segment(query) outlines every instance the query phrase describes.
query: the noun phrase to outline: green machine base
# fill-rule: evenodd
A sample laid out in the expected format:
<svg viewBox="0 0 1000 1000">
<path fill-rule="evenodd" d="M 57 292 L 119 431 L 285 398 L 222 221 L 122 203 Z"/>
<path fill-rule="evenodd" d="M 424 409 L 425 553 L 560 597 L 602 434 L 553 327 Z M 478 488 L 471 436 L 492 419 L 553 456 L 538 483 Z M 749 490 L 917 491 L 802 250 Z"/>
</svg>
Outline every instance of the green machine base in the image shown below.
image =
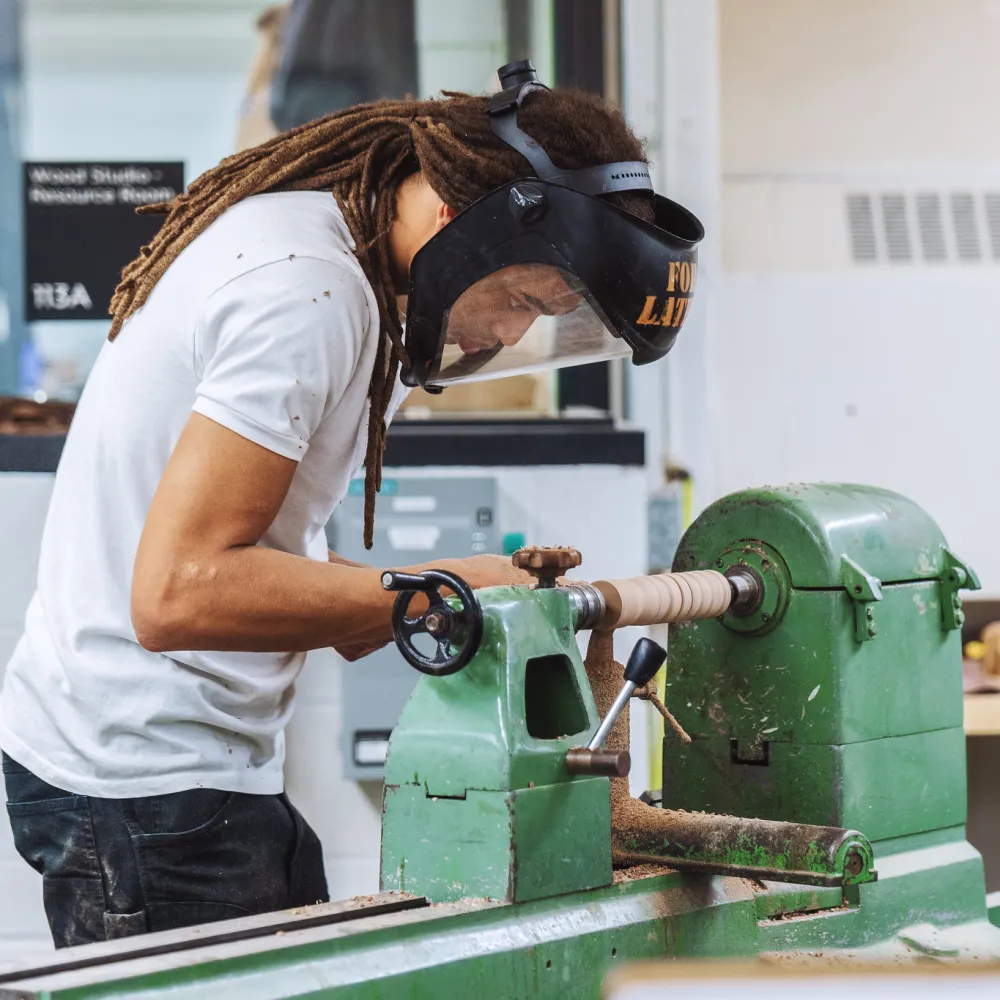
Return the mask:
<svg viewBox="0 0 1000 1000">
<path fill-rule="evenodd" d="M 391 894 L 86 947 L 58 953 L 66 971 L 47 966 L 0 976 L 0 998 L 160 998 L 337 998 L 341 1000 L 392 1000 L 451 996 L 503 1000 L 598 1000 L 605 975 L 620 964 L 639 959 L 684 957 L 735 958 L 799 953 L 810 959 L 984 961 L 1000 959 L 1000 929 L 987 922 L 981 860 L 969 845 L 914 842 L 881 859 L 879 880 L 845 895 L 843 890 L 674 873 L 637 878 L 602 888 L 509 905 L 480 898 L 432 905 L 425 898 Z"/>
</svg>

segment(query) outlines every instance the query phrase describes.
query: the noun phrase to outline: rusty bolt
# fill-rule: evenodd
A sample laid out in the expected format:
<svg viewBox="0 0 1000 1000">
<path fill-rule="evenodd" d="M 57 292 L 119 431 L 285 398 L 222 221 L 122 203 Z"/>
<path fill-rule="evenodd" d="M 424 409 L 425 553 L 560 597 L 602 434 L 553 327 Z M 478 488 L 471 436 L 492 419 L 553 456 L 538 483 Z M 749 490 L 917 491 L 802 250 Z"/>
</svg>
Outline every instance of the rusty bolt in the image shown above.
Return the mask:
<svg viewBox="0 0 1000 1000">
<path fill-rule="evenodd" d="M 864 865 L 861 855 L 856 851 L 851 851 L 848 855 L 846 860 L 845 869 L 848 874 L 852 876 L 857 876 L 862 872 Z"/>
</svg>

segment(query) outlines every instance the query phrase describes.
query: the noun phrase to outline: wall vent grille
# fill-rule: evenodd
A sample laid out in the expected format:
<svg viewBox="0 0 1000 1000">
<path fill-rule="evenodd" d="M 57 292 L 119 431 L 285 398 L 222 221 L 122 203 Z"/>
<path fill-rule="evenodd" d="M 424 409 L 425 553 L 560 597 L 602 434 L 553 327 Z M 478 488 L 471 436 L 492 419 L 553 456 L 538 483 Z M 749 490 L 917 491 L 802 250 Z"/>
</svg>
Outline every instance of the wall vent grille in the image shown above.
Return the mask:
<svg viewBox="0 0 1000 1000">
<path fill-rule="evenodd" d="M 1000 192 L 955 191 L 946 193 L 927 191 L 912 192 L 887 191 L 875 193 L 850 192 L 846 196 L 846 219 L 852 259 L 857 264 L 979 264 L 991 260 L 1000 263 Z"/>
<path fill-rule="evenodd" d="M 902 193 L 886 193 L 881 195 L 881 210 L 887 254 L 891 262 L 911 262 L 912 256 L 906 199 Z"/>
<path fill-rule="evenodd" d="M 981 259 L 981 251 L 977 223 L 976 203 L 971 193 L 952 193 L 951 198 L 951 207 L 956 239 L 957 254 L 962 261 L 977 261 Z"/>
<path fill-rule="evenodd" d="M 984 197 L 987 222 L 993 260 L 1000 261 L 1000 193 L 987 193 Z"/>
<path fill-rule="evenodd" d="M 945 235 L 943 216 L 940 196 L 935 193 L 918 193 L 915 198 L 919 238 L 923 259 L 929 263 L 937 263 L 946 262 L 948 258 L 948 250 Z"/>
<path fill-rule="evenodd" d="M 847 216 L 853 257 L 856 262 L 875 262 L 879 259 L 876 240 L 874 215 L 871 196 L 866 194 L 848 194 L 847 199 Z"/>
</svg>

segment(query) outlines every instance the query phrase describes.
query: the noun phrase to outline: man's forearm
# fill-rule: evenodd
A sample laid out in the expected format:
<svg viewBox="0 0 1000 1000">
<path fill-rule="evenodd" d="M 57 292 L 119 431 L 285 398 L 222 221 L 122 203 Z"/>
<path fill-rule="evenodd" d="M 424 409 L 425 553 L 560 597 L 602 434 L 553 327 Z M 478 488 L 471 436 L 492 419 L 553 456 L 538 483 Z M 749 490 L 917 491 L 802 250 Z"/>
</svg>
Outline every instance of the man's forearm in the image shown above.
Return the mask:
<svg viewBox="0 0 1000 1000">
<path fill-rule="evenodd" d="M 345 566 L 356 568 L 373 568 L 370 564 L 354 562 L 343 557 L 331 550 L 328 550 L 328 560 L 331 564 L 335 564 Z"/>
<path fill-rule="evenodd" d="M 327 561 L 311 560 L 259 544 L 281 508 L 297 468 L 296 464 L 195 413 L 179 439 L 149 508 L 134 563 L 131 596 L 131 618 L 139 642 L 151 650 L 221 650 L 255 652 L 296 652 L 331 646 L 363 645 L 389 641 L 393 595 L 382 590 L 379 569 L 349 564 L 332 553 Z M 434 566 L 452 570 L 474 587 L 529 580 L 499 556 L 477 556 L 459 560 L 435 560 Z M 412 602 L 416 613 L 424 598 Z M 406 567 L 416 572 L 428 566 Z"/>
<path fill-rule="evenodd" d="M 194 560 L 178 561 L 178 570 L 160 575 L 156 593 L 133 594 L 133 621 L 140 644 L 159 651 L 198 649 L 264 652 L 294 652 L 346 644 L 388 641 L 391 637 L 390 612 L 396 595 L 382 590 L 380 570 L 320 562 L 259 546 L 243 546 L 227 550 L 201 566 Z M 444 560 L 435 560 L 432 566 L 457 572 L 474 588 L 504 582 L 476 560 Z M 423 564 L 404 568 L 416 573 L 431 566 Z"/>
</svg>

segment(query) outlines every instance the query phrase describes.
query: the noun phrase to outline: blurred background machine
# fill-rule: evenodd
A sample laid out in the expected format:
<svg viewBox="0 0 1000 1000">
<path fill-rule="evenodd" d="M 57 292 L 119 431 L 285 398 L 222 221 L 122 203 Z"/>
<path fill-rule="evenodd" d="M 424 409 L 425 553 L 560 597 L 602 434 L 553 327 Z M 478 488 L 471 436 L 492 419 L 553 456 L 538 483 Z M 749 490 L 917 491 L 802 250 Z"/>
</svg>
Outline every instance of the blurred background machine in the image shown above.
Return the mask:
<svg viewBox="0 0 1000 1000">
<path fill-rule="evenodd" d="M 393 619 L 398 650 L 423 674 L 390 739 L 382 822 L 380 895 L 62 952 L 52 963 L 0 974 L 0 987 L 19 997 L 192 996 L 234 991 L 259 997 L 598 997 L 606 974 L 637 959 L 782 956 L 803 962 L 1000 960 L 1000 928 L 990 922 L 980 854 L 965 840 L 961 714 L 961 591 L 978 587 L 975 573 L 949 550 L 938 528 L 917 505 L 894 493 L 861 486 L 799 486 L 733 494 L 708 508 L 684 537 L 672 573 L 557 587 L 567 550 L 523 549 L 514 557 L 532 568 L 537 585 L 475 592 L 447 573 L 385 574 L 382 586 L 399 592 Z M 607 630 L 624 623 L 672 627 L 667 699 L 692 742 L 663 741 L 665 789 L 636 800 L 626 787 L 629 697 Z M 633 649 L 624 678 L 644 686 L 663 656 L 646 638 Z M 419 590 L 431 597 L 429 610 L 406 621 L 411 599 Z M 584 662 L 573 635 L 594 628 Z"/>
</svg>

